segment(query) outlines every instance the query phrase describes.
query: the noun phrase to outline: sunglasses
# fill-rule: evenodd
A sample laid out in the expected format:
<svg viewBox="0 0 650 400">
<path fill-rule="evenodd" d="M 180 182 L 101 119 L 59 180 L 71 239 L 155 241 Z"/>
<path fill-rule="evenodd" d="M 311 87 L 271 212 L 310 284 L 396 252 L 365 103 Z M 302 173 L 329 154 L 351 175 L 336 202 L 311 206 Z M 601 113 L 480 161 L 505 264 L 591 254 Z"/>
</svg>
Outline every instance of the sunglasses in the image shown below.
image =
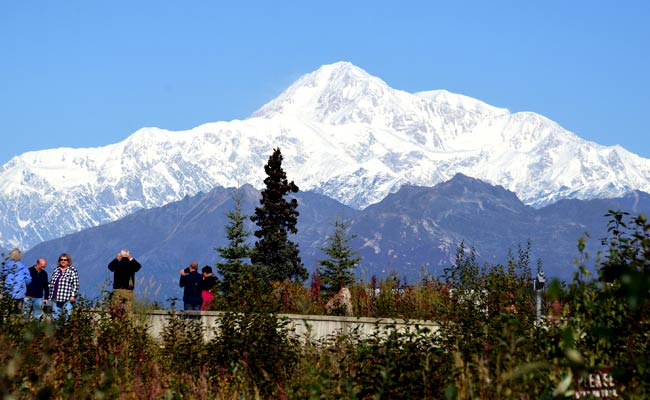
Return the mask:
<svg viewBox="0 0 650 400">
<path fill-rule="evenodd" d="M 66 258 L 62 258 L 58 260 L 59 262 L 64 261 L 70 261 Z"/>
</svg>

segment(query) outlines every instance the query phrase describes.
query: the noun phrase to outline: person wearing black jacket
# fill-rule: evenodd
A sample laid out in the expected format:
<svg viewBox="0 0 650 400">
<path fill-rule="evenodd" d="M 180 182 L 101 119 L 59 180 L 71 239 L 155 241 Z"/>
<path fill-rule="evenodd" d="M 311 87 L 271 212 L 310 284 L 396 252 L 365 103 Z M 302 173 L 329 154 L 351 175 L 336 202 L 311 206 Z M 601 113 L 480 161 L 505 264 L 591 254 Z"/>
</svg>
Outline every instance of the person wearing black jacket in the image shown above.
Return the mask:
<svg viewBox="0 0 650 400">
<path fill-rule="evenodd" d="M 133 306 L 134 296 L 133 292 L 135 281 L 135 273 L 141 269 L 141 264 L 133 258 L 128 249 L 123 249 L 108 265 L 108 269 L 113 272 L 114 276 L 113 281 L 113 292 L 112 299 L 114 310 L 121 310 L 125 312 L 129 315 L 133 312 Z"/>
<path fill-rule="evenodd" d="M 30 267 L 28 270 L 31 277 L 31 282 L 27 285 L 23 305 L 23 313 L 24 317 L 27 321 L 32 317 L 36 320 L 40 319 L 43 313 L 43 306 L 48 304 L 49 293 L 48 274 L 45 270 L 47 263 L 45 258 L 39 258 L 34 266 Z"/>
<path fill-rule="evenodd" d="M 183 302 L 184 304 L 184 310 L 200 310 L 202 303 L 202 286 L 203 276 L 198 271 L 198 264 L 196 261 L 192 261 L 189 266 L 189 268 L 182 269 L 180 272 L 180 280 L 179 285 L 184 288 Z"/>
</svg>

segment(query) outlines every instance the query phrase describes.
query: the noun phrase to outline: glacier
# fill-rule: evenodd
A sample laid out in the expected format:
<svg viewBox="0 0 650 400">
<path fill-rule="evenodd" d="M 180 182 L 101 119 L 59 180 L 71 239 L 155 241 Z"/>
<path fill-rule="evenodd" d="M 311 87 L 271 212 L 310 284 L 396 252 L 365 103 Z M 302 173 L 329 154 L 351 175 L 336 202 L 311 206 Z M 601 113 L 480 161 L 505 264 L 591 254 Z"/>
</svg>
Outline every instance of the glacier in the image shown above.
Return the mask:
<svg viewBox="0 0 650 400">
<path fill-rule="evenodd" d="M 359 210 L 376 203 L 406 184 L 431 187 L 461 173 L 510 190 L 526 204 L 539 208 L 565 198 L 587 199 L 616 197 L 633 190 L 650 191 L 650 161 L 619 146 L 604 146 L 583 139 L 544 116 L 531 112 L 512 112 L 464 95 L 438 90 L 410 93 L 392 88 L 379 78 L 348 62 L 340 62 L 324 66 L 301 77 L 279 96 L 261 107 L 245 120 L 210 122 L 185 131 L 173 131 L 152 127 L 142 128 L 120 142 L 96 148 L 60 148 L 29 152 L 14 157 L 0 168 L 0 248 L 18 246 L 27 249 L 43 241 L 119 219 L 139 209 L 156 207 L 217 187 L 234 187 L 248 183 L 260 189 L 265 176 L 263 167 L 274 148 L 281 147 L 286 174 L 303 190 L 313 190 Z"/>
</svg>

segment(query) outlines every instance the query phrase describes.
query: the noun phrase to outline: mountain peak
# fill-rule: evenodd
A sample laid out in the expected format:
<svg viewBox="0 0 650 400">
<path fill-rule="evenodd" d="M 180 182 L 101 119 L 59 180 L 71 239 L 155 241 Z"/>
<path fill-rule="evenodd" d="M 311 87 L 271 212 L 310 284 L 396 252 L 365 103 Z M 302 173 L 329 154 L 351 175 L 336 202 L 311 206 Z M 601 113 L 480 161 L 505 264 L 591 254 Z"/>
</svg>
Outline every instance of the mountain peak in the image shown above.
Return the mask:
<svg viewBox="0 0 650 400">
<path fill-rule="evenodd" d="M 389 95 L 393 90 L 382 80 L 369 74 L 362 69 L 348 62 L 338 62 L 333 64 L 325 65 L 310 73 L 303 75 L 282 94 L 253 113 L 251 117 L 273 118 L 279 115 L 288 115 L 297 116 L 303 119 L 337 125 L 352 122 L 371 122 L 372 116 L 359 110 L 359 106 L 364 109 L 368 106 L 376 105 L 381 96 Z"/>
<path fill-rule="evenodd" d="M 342 77 L 346 77 L 349 79 L 357 79 L 362 80 L 374 78 L 374 77 L 361 68 L 348 61 L 340 61 L 332 64 L 327 64 L 320 67 L 315 71 L 306 75 L 316 76 L 322 79 L 329 80 L 327 81 L 338 80 Z"/>
<path fill-rule="evenodd" d="M 392 88 L 383 81 L 349 62 L 338 62 L 333 64 L 325 65 L 316 70 L 301 77 L 282 94 L 255 112 L 252 117 L 274 119 L 285 116 L 299 119 L 312 125 L 315 123 L 330 126 L 349 126 L 358 131 L 358 125 L 362 124 L 374 130 L 388 130 L 402 134 L 405 140 L 437 152 L 452 150 L 461 143 L 451 143 L 465 135 L 486 118 L 509 115 L 508 110 L 491 106 L 476 99 L 442 90 L 431 91 L 414 94 Z"/>
<path fill-rule="evenodd" d="M 488 196 L 501 199 L 501 201 L 507 202 L 516 207 L 524 207 L 524 204 L 520 201 L 515 193 L 506 189 L 500 185 L 493 185 L 479 179 L 468 176 L 462 173 L 456 173 L 450 180 L 441 183 L 435 186 L 436 189 L 446 193 L 450 196 L 454 193 L 458 194 L 475 193 L 482 193 L 482 196 Z"/>
</svg>

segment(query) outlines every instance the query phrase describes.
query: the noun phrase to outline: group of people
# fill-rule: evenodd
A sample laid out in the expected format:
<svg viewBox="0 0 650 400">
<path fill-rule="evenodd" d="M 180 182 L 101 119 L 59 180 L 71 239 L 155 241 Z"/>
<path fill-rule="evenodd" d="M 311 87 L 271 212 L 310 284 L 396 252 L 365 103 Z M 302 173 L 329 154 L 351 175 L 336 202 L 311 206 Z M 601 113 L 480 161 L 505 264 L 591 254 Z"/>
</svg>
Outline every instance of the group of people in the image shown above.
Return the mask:
<svg viewBox="0 0 650 400">
<path fill-rule="evenodd" d="M 179 283 L 180 287 L 184 288 L 183 302 L 184 306 L 184 310 L 209 310 L 214 297 L 212 290 L 217 285 L 217 279 L 213 272 L 211 267 L 207 265 L 203 267 L 200 275 L 198 272 L 198 262 L 192 261 L 188 267 L 180 270 L 180 279 Z"/>
<path fill-rule="evenodd" d="M 213 272 L 211 267 L 207 265 L 202 268 L 202 273 L 198 274 L 198 262 L 192 261 L 188 267 L 181 270 L 179 286 L 184 288 L 183 302 L 184 304 L 184 310 L 208 310 L 214 298 L 212 290 L 217 284 L 217 279 Z M 141 264 L 133 258 L 128 249 L 123 249 L 108 265 L 108 269 L 114 274 L 113 285 L 113 293 L 112 297 L 113 307 L 128 314 L 132 313 L 132 305 L 134 298 L 133 292 L 135 281 L 135 273 L 141 269 Z"/>
<path fill-rule="evenodd" d="M 26 319 L 40 319 L 43 314 L 43 307 L 47 305 L 52 307 L 52 318 L 57 319 L 65 313 L 70 314 L 79 292 L 79 275 L 72 263 L 72 258 L 68 253 L 63 253 L 58 257 L 57 265 L 50 279 L 46 270 L 47 262 L 45 258 L 39 258 L 34 265 L 28 268 L 21 260 L 23 254 L 17 247 L 9 251 L 9 259 L 5 264 L 1 272 L 1 276 L 4 281 L 4 292 L 11 300 L 13 308 L 16 313 L 21 312 Z"/>
<path fill-rule="evenodd" d="M 23 254 L 17 247 L 9 252 L 9 260 L 5 263 L 0 276 L 4 281 L 4 293 L 11 298 L 13 311 L 17 314 L 21 312 L 26 320 L 39 319 L 43 316 L 45 306 L 51 306 L 52 316 L 55 320 L 65 314 L 70 315 L 79 294 L 79 277 L 77 269 L 72 265 L 72 257 L 67 253 L 62 253 L 58 258 L 57 263 L 50 280 L 46 271 L 47 263 L 46 258 L 39 258 L 34 265 L 28 268 L 21 260 Z M 209 310 L 214 297 L 212 290 L 217 284 L 217 279 L 210 266 L 206 265 L 198 273 L 198 262 L 192 261 L 188 268 L 181 269 L 179 286 L 184 289 L 183 300 L 185 310 Z M 108 269 L 113 273 L 113 283 L 112 306 L 130 315 L 133 311 L 135 273 L 141 269 L 141 264 L 133 257 L 128 249 L 122 249 L 108 265 Z"/>
</svg>

